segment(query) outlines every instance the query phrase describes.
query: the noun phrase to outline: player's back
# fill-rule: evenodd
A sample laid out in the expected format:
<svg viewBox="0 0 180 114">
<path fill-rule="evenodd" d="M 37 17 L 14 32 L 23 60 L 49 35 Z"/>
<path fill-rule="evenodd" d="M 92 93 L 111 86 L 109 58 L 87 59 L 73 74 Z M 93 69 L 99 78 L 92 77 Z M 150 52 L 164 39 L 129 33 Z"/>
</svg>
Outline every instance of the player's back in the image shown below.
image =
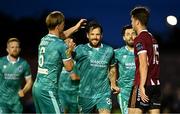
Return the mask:
<svg viewBox="0 0 180 114">
<path fill-rule="evenodd" d="M 49 34 L 47 35 L 41 39 L 41 40 L 38 51 L 38 70 L 37 79 L 44 87 L 44 89 L 49 88 L 57 88 L 57 82 L 58 78 L 63 66 L 63 60 L 65 55 L 62 54 L 64 54 L 67 47 L 64 42 L 63 40 L 62 40 L 58 37 L 54 35 Z"/>
<path fill-rule="evenodd" d="M 158 47 L 159 49 L 157 42 L 153 36 L 147 31 L 142 31 L 135 40 L 135 45 L 136 45 L 135 49 L 135 53 L 136 59 L 135 57 L 136 64 L 136 68 L 139 68 L 138 56 L 137 55 L 142 52 L 145 51 L 147 52 L 148 60 L 148 71 L 146 85 L 152 85 L 152 81 L 155 83 L 153 84 L 158 84 L 159 82 L 158 83 L 159 77 L 159 51 Z M 137 78 L 140 77 L 139 70 L 136 70 L 136 75 L 139 75 L 137 76 L 136 76 L 136 84 L 140 83 L 139 82 L 139 80 Z"/>
</svg>

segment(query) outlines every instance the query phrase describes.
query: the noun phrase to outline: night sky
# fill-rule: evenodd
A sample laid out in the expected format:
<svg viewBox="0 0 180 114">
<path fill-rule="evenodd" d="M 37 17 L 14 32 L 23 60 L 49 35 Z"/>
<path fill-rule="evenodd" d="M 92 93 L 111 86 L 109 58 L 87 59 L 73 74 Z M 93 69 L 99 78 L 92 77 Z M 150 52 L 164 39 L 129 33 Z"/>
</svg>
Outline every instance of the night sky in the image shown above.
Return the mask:
<svg viewBox="0 0 180 114">
<path fill-rule="evenodd" d="M 171 15 L 175 15 L 178 19 L 180 16 L 180 1 L 178 0 L 170 0 L 166 1 L 162 0 L 111 0 L 113 1 L 105 0 L 9 0 L 3 1 L 1 1 L 0 8 L 0 12 L 4 13 L 16 19 L 16 20 L 29 17 L 37 19 L 42 17 L 43 13 L 47 11 L 59 10 L 59 11 L 63 12 L 66 18 L 76 19 L 84 18 L 92 20 L 96 20 L 103 26 L 104 30 L 104 42 L 106 42 L 116 47 L 120 47 L 123 43 L 121 34 L 120 33 L 122 27 L 127 24 L 130 24 L 130 13 L 131 9 L 135 6 L 147 6 L 150 10 L 149 30 L 156 35 L 158 35 L 163 42 L 168 42 L 171 36 L 170 35 L 172 31 L 172 29 L 177 28 L 179 28 L 179 24 L 174 27 L 171 27 L 167 25 L 166 20 L 166 16 Z"/>
</svg>

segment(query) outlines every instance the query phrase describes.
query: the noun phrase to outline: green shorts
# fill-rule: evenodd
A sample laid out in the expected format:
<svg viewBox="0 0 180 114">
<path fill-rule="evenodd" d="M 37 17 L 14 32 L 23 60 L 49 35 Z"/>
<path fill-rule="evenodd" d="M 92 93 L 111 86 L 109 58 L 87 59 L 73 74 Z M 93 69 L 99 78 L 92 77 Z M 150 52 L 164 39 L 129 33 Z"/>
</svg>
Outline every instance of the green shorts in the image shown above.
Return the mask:
<svg viewBox="0 0 180 114">
<path fill-rule="evenodd" d="M 56 91 L 48 90 L 50 91 L 46 90 L 43 90 L 43 86 L 39 84 L 37 84 L 37 83 L 33 85 L 33 91 L 32 89 L 33 98 L 36 110 L 36 113 L 56 113 L 60 114 L 59 102 L 57 98 L 57 93 L 54 92 Z"/>
<path fill-rule="evenodd" d="M 128 104 L 131 91 L 131 88 L 120 88 L 121 91 L 120 92 L 118 95 L 118 101 L 121 111 L 122 114 L 128 114 Z"/>
<path fill-rule="evenodd" d="M 62 109 L 66 111 L 68 113 L 79 113 L 78 102 L 78 93 L 76 92 L 77 93 L 73 92 L 65 91 L 60 91 L 59 94 L 59 100 L 61 108 Z"/>
<path fill-rule="evenodd" d="M 106 109 L 110 111 L 111 111 L 112 106 L 111 95 L 109 94 L 105 94 L 103 95 L 99 98 L 91 98 L 79 97 L 78 101 L 79 103 L 80 108 L 80 112 L 85 113 L 94 113 L 92 112 L 95 108 L 97 110 L 102 109 Z"/>
<path fill-rule="evenodd" d="M 19 102 L 21 101 L 16 101 L 12 103 L 4 102 L 0 102 L 0 114 L 11 113 L 22 113 L 23 109 L 23 107 L 21 103 Z"/>
</svg>

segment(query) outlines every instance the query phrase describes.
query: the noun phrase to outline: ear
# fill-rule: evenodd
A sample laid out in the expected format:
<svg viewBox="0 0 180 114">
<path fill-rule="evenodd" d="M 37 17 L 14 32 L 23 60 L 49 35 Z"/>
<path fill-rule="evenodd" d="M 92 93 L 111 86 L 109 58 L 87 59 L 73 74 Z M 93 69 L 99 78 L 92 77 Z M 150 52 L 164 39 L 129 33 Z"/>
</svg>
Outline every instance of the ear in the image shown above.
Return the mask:
<svg viewBox="0 0 180 114">
<path fill-rule="evenodd" d="M 123 35 L 123 39 L 125 42 L 125 37 Z"/>
<path fill-rule="evenodd" d="M 140 23 L 140 21 L 138 20 L 136 20 L 136 25 L 139 25 Z"/>
<path fill-rule="evenodd" d="M 89 39 L 89 35 L 90 34 L 86 33 L 87 38 Z"/>
<path fill-rule="evenodd" d="M 6 51 L 9 53 L 8 47 L 7 49 L 6 47 Z"/>
<path fill-rule="evenodd" d="M 58 30 L 59 29 L 59 25 L 58 24 L 55 28 L 55 30 Z"/>
</svg>

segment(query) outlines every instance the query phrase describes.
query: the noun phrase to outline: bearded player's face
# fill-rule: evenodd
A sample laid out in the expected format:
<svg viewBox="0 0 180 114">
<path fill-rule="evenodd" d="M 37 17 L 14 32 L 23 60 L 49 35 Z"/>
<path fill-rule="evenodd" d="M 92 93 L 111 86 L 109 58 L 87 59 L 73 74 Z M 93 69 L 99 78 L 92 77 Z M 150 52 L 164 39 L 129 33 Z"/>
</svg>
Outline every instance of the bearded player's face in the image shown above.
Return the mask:
<svg viewBox="0 0 180 114">
<path fill-rule="evenodd" d="M 7 46 L 7 51 L 10 56 L 17 58 L 19 56 L 20 50 L 21 52 L 20 46 L 18 42 L 12 41 L 14 42 L 10 42 Z"/>
<path fill-rule="evenodd" d="M 102 35 L 100 28 L 93 28 L 95 29 L 91 29 L 89 32 L 88 34 L 87 32 L 87 37 L 89 40 L 89 42 L 91 46 L 97 48 L 95 47 L 99 47 L 101 43 Z"/>
</svg>

